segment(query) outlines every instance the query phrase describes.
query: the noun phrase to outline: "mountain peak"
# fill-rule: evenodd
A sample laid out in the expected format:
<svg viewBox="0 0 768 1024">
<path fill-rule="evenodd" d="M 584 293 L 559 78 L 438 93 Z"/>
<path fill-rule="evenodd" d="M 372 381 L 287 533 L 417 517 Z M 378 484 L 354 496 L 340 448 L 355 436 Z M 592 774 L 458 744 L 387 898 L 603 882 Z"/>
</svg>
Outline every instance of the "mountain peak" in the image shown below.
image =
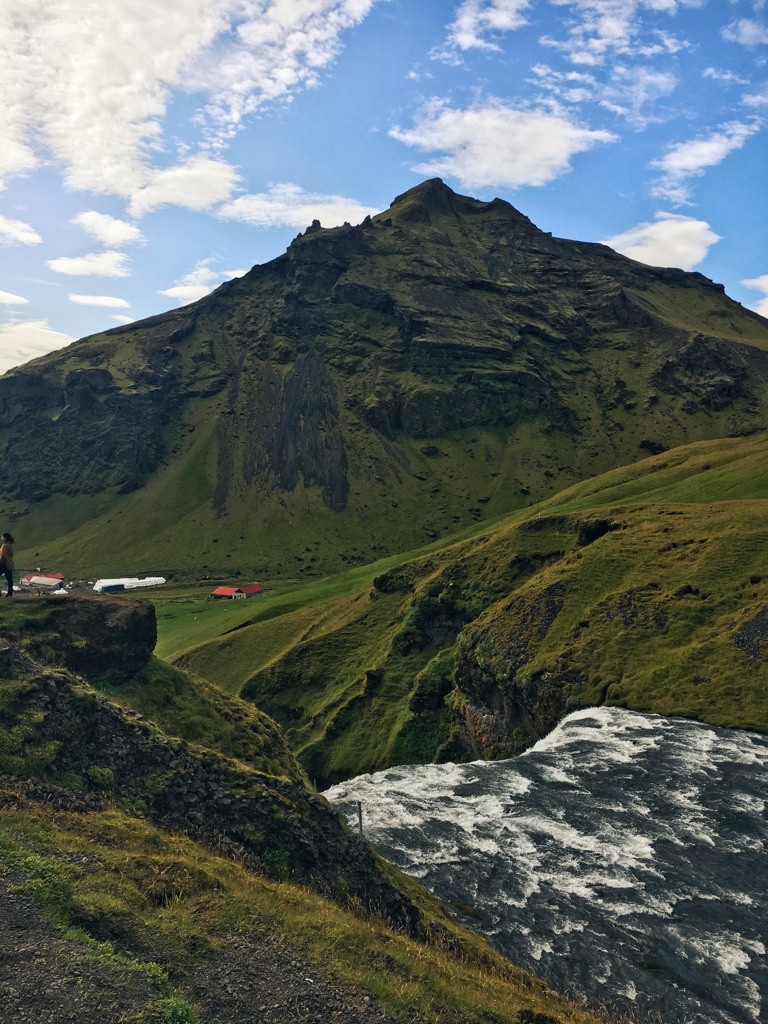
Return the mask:
<svg viewBox="0 0 768 1024">
<path fill-rule="evenodd" d="M 448 213 L 454 217 L 491 211 L 521 223 L 534 227 L 531 221 L 506 201 L 498 198 L 487 201 L 480 200 L 455 192 L 439 176 L 422 182 L 398 196 L 394 199 L 389 209 L 379 216 L 408 221 L 427 220 L 430 214 Z"/>
</svg>

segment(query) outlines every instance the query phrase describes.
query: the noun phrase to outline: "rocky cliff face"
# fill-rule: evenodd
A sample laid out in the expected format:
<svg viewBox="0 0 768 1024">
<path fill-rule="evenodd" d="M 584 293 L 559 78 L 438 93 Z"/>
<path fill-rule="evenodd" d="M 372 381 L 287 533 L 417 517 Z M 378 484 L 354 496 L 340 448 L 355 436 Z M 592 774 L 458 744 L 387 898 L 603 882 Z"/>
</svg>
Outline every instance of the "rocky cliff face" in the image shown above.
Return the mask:
<svg viewBox="0 0 768 1024">
<path fill-rule="evenodd" d="M 148 663 L 157 642 L 157 626 L 154 606 L 129 601 L 86 596 L 71 600 L 45 599 L 35 603 L 34 612 L 23 618 L 23 645 L 27 653 L 41 662 L 68 670 L 93 683 L 118 684 L 125 683 L 138 674 Z"/>
<path fill-rule="evenodd" d="M 466 486 L 484 489 L 498 512 L 551 492 L 566 483 L 693 439 L 751 432 L 768 424 L 768 323 L 727 298 L 721 288 L 700 275 L 643 266 L 599 245 L 552 238 L 504 201 L 481 202 L 457 195 L 435 178 L 398 197 L 387 211 L 354 227 L 307 230 L 285 253 L 189 307 L 90 338 L 0 379 L 0 422 L 8 431 L 2 452 L 10 492 L 23 504 L 51 497 L 137 491 L 153 478 L 182 478 L 200 516 L 214 524 L 239 516 L 244 537 L 257 544 L 271 508 L 305 516 L 302 495 L 319 495 L 320 509 L 372 524 L 360 541 L 370 557 L 373 537 L 396 522 L 409 544 L 485 512 L 466 495 Z M 451 445 L 458 465 L 439 467 L 440 441 Z M 244 512 L 254 507 L 265 511 L 257 526 Z M 178 504 L 178 490 L 168 490 L 166 504 Z"/>
</svg>

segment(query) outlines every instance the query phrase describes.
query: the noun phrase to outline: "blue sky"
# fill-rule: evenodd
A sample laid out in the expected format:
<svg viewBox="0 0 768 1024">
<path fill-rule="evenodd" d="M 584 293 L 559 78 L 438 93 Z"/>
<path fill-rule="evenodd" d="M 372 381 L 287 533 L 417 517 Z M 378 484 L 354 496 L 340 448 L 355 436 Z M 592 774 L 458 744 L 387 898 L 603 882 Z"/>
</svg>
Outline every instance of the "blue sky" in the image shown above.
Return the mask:
<svg viewBox="0 0 768 1024">
<path fill-rule="evenodd" d="M 221 283 L 277 256 L 316 217 L 325 226 L 359 221 L 426 177 L 441 176 L 454 190 L 483 199 L 504 197 L 542 228 L 562 237 L 604 242 L 642 262 L 697 270 L 724 284 L 730 296 L 768 316 L 768 198 L 768 9 L 762 0 L 320 0 L 2 0 L 0 18 L 0 372 L 83 336 L 193 301 Z"/>
</svg>

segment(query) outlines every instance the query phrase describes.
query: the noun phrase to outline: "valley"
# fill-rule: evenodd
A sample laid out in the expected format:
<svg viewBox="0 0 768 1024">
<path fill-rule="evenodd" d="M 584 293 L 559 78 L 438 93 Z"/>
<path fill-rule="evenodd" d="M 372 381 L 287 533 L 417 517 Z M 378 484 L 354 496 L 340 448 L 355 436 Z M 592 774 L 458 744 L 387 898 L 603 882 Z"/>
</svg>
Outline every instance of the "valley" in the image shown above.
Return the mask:
<svg viewBox="0 0 768 1024">
<path fill-rule="evenodd" d="M 112 992 L 110 1024 L 229 1024 L 249 977 L 243 964 L 262 954 L 279 980 L 281 955 L 324 981 L 323 1012 L 405 1024 L 588 1024 L 681 1019 L 666 990 L 687 981 L 669 969 L 650 998 L 634 1002 L 637 977 L 581 985 L 599 941 L 581 921 L 571 963 L 564 953 L 550 986 L 537 977 L 536 934 L 517 967 L 471 930 L 484 896 L 474 882 L 439 901 L 360 838 L 321 794 L 333 786 L 365 787 L 372 772 L 473 773 L 473 762 L 518 773 L 592 714 L 621 736 L 645 715 L 761 747 L 768 728 L 768 324 L 699 274 L 645 266 L 600 245 L 554 238 L 501 199 L 480 203 L 431 178 L 357 226 L 309 227 L 280 255 L 189 306 L 84 339 L 0 376 L 0 448 L 8 474 L 4 518 L 17 538 L 19 571 L 62 569 L 68 578 L 164 577 L 166 584 L 120 597 L 76 591 L 0 601 L 0 939 L 24 907 L 33 907 L 40 942 Z M 309 985 L 297 982 L 292 1010 L 276 988 L 259 996 L 264 1022 L 314 1021 Z M 614 764 L 593 823 L 599 836 L 614 795 L 632 803 L 632 788 Z M 757 1020 L 763 984 L 745 955 L 731 966 Z M 489 866 L 454 843 L 442 858 L 481 880 Z M 768 935 L 758 898 L 747 890 L 752 953 Z M 264 591 L 244 600 L 212 600 L 213 588 L 257 582 Z M 588 793 L 598 742 L 594 735 L 581 754 L 579 792 Z M 734 824 L 733 850 L 757 840 L 747 815 Z M 213 999 L 213 979 L 232 969 L 231 996 Z M 410 869 L 412 854 L 390 837 L 380 841 Z M 523 947 L 485 931 L 487 937 L 513 958 Z M 503 928 L 529 936 L 530 923 L 513 915 Z M 719 899 L 715 871 L 697 899 Z M 717 959 L 710 949 L 691 971 L 708 973 Z M 759 803 L 764 777 L 758 772 L 748 796 Z"/>
</svg>

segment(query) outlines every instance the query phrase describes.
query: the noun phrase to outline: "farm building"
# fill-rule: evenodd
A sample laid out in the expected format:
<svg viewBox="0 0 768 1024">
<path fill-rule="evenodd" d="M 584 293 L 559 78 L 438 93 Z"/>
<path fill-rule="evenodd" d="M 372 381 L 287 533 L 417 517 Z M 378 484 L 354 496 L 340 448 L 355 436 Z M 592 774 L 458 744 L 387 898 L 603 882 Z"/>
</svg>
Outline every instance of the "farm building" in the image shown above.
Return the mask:
<svg viewBox="0 0 768 1024">
<path fill-rule="evenodd" d="M 114 593 L 126 590 L 157 586 L 166 583 L 165 577 L 147 577 L 143 578 L 131 577 L 123 577 L 121 578 L 99 579 L 94 583 L 93 588 L 94 592 L 109 593 Z"/>
<path fill-rule="evenodd" d="M 29 587 L 43 591 L 51 591 L 59 589 L 63 586 L 64 577 L 62 573 L 44 572 L 32 573 L 25 576 L 19 581 L 22 586 Z"/>
<path fill-rule="evenodd" d="M 219 586 L 209 595 L 213 598 L 220 599 L 247 599 L 263 592 L 263 587 L 256 583 L 237 587 Z"/>
</svg>

